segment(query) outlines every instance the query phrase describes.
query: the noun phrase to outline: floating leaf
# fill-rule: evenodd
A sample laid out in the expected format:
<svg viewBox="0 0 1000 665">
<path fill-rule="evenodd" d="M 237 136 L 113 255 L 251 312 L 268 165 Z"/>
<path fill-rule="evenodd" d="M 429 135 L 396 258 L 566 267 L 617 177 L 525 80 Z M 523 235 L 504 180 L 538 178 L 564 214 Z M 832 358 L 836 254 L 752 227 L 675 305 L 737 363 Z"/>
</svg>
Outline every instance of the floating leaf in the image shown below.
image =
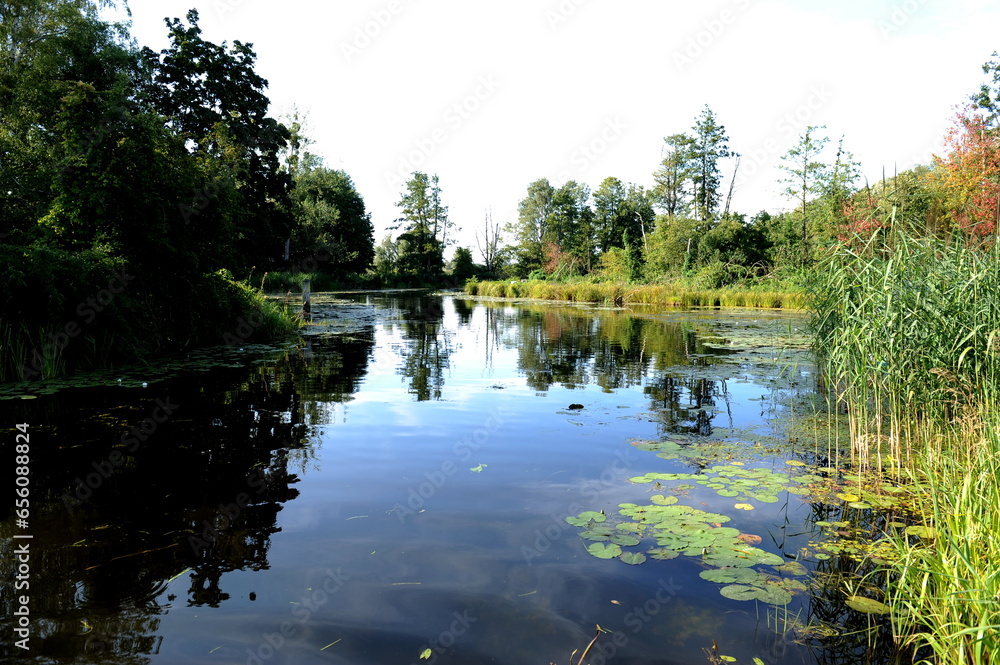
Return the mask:
<svg viewBox="0 0 1000 665">
<path fill-rule="evenodd" d="M 606 516 L 604 513 L 593 511 L 586 511 L 575 517 L 569 517 L 565 518 L 565 521 L 570 524 L 576 526 L 587 526 L 591 521 L 599 523 L 606 521 Z"/>
<path fill-rule="evenodd" d="M 610 559 L 619 556 L 622 552 L 621 547 L 615 544 L 602 543 L 598 542 L 590 545 L 587 549 L 589 553 L 598 558 L 605 559 Z"/>
<path fill-rule="evenodd" d="M 489 465 L 481 463 L 474 467 L 470 467 L 470 471 L 477 473 L 481 473 L 483 469 L 487 467 Z"/>
<path fill-rule="evenodd" d="M 420 659 L 428 659 L 431 657 L 433 653 L 431 649 L 427 648 L 420 654 Z"/>
<path fill-rule="evenodd" d="M 739 495 L 738 491 L 731 490 L 727 490 L 718 490 L 717 493 L 720 496 L 730 498 L 735 497 Z"/>
<path fill-rule="evenodd" d="M 732 600 L 752 600 L 757 598 L 758 587 L 743 585 L 732 584 L 724 587 L 720 590 L 721 595 Z"/>
<path fill-rule="evenodd" d="M 871 504 L 861 501 L 855 501 L 853 502 L 849 502 L 848 505 L 850 508 L 859 509 L 868 509 L 872 508 Z"/>
<path fill-rule="evenodd" d="M 789 561 L 776 567 L 776 570 L 789 575 L 798 576 L 802 576 L 808 574 L 808 570 L 800 563 L 796 561 Z"/>
<path fill-rule="evenodd" d="M 611 537 L 611 542 L 612 542 L 621 546 L 633 546 L 638 545 L 640 541 L 639 538 L 629 535 L 619 534 Z"/>
<path fill-rule="evenodd" d="M 914 535 L 926 539 L 931 539 L 935 537 L 935 531 L 933 527 L 922 525 L 913 525 L 905 528 L 904 532 L 909 535 Z"/>
<path fill-rule="evenodd" d="M 667 497 L 663 495 L 653 495 L 650 500 L 653 504 L 666 506 L 671 505 L 678 503 L 678 498 L 675 496 L 671 496 Z"/>
<path fill-rule="evenodd" d="M 591 530 L 586 530 L 580 533 L 581 537 L 588 540 L 600 542 L 611 540 L 611 535 L 606 533 L 597 531 L 590 529 Z"/>
<path fill-rule="evenodd" d="M 787 465 L 799 467 L 803 467 L 807 465 L 803 462 L 799 460 L 786 460 L 785 463 Z"/>
<path fill-rule="evenodd" d="M 699 576 L 708 581 L 725 584 L 752 584 L 765 581 L 766 576 L 759 572 L 750 568 L 737 568 L 728 567 L 724 568 L 717 568 L 700 571 Z"/>
<path fill-rule="evenodd" d="M 775 503 L 779 501 L 779 499 L 777 496 L 766 494 L 762 494 L 758 493 L 753 495 L 753 498 L 763 503 Z"/>
<path fill-rule="evenodd" d="M 756 545 L 762 542 L 762 537 L 758 535 L 751 534 L 745 533 L 740 533 L 737 537 L 738 540 L 749 545 Z"/>
<path fill-rule="evenodd" d="M 891 608 L 884 604 L 875 600 L 859 596 L 850 596 L 846 602 L 848 606 L 857 611 L 867 614 L 886 614 L 890 612 Z"/>
<path fill-rule="evenodd" d="M 751 504 L 745 503 L 739 503 L 735 504 L 735 509 L 750 511 L 750 510 L 754 510 L 754 508 Z"/>
<path fill-rule="evenodd" d="M 860 501 L 860 496 L 854 494 L 846 493 L 839 493 L 835 495 L 842 500 L 846 502 L 853 502 Z"/>
<path fill-rule="evenodd" d="M 637 565 L 646 561 L 646 557 L 643 553 L 635 552 L 622 552 L 620 556 L 621 561 L 631 565 Z"/>
</svg>

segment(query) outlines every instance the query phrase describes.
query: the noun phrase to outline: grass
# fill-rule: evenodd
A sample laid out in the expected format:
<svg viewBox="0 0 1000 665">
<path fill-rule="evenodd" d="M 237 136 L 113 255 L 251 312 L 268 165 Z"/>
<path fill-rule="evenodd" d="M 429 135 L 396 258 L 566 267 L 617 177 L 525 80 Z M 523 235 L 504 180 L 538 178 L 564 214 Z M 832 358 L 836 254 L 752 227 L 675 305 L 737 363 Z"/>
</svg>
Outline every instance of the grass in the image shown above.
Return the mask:
<svg viewBox="0 0 1000 665">
<path fill-rule="evenodd" d="M 552 282 L 539 280 L 519 281 L 488 281 L 468 280 L 465 291 L 471 295 L 505 298 L 520 298 L 595 303 L 619 306 L 634 304 L 688 307 L 750 307 L 763 308 L 806 309 L 809 296 L 804 292 L 784 292 L 759 289 L 745 289 L 725 288 L 716 290 L 698 289 L 679 284 L 644 284 L 581 282 Z"/>
<path fill-rule="evenodd" d="M 896 530 L 888 535 L 896 556 L 882 564 L 877 575 L 882 579 L 897 642 L 918 654 L 933 653 L 921 662 L 978 665 L 1000 662 L 1000 362 L 1000 250 L 996 244 L 916 236 L 896 229 L 837 248 L 819 272 L 813 323 L 833 403 L 849 416 L 852 459 L 857 467 L 906 479 L 923 493 L 920 515 L 927 530 Z"/>
</svg>

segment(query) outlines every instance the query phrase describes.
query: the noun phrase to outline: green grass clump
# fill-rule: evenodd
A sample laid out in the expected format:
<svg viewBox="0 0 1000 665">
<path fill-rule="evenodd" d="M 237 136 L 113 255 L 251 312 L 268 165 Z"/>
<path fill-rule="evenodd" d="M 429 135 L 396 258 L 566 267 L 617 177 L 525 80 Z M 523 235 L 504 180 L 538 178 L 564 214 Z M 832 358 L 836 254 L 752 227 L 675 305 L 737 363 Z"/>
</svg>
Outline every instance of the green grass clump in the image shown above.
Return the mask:
<svg viewBox="0 0 1000 665">
<path fill-rule="evenodd" d="M 553 282 L 538 280 L 522 281 L 474 281 L 466 284 L 466 292 L 472 295 L 505 298 L 526 298 L 546 300 L 594 303 L 622 306 L 637 304 L 684 307 L 733 307 L 805 309 L 808 303 L 808 295 L 802 291 L 784 292 L 752 288 L 742 289 L 728 287 L 714 290 L 693 288 L 683 284 L 641 284 L 585 282 Z"/>
</svg>

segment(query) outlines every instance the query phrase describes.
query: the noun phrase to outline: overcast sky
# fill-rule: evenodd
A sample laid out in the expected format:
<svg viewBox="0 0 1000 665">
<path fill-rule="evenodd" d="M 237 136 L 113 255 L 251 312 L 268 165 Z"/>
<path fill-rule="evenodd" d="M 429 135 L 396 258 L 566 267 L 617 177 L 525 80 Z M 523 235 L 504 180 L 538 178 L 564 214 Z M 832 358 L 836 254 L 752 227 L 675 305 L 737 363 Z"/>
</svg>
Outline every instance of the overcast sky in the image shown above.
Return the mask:
<svg viewBox="0 0 1000 665">
<path fill-rule="evenodd" d="M 511 222 L 530 182 L 546 176 L 556 187 L 572 178 L 595 189 L 606 176 L 651 187 L 664 136 L 689 130 L 706 103 L 729 132 L 730 147 L 743 155 L 732 207 L 749 215 L 788 208 L 775 166 L 807 125 L 825 125 L 831 148 L 842 135 L 870 180 L 931 160 L 958 106 L 985 80 L 981 67 L 1000 46 L 1000 2 L 977 0 L 713 0 L 697 2 L 662 0 L 327 0 L 132 0 L 133 34 L 141 44 L 160 49 L 167 45 L 164 16 L 183 17 L 189 8 L 198 8 L 205 38 L 215 42 L 238 40 L 252 43 L 258 56 L 257 72 L 268 80 L 273 115 L 280 117 L 295 105 L 308 114 L 314 152 L 351 175 L 373 216 L 378 242 L 399 212 L 395 205 L 410 171 L 437 173 L 451 219 L 463 229 L 458 238 L 476 254 L 474 232 L 489 207 L 496 221 Z M 726 186 L 734 165 L 725 163 Z"/>
</svg>

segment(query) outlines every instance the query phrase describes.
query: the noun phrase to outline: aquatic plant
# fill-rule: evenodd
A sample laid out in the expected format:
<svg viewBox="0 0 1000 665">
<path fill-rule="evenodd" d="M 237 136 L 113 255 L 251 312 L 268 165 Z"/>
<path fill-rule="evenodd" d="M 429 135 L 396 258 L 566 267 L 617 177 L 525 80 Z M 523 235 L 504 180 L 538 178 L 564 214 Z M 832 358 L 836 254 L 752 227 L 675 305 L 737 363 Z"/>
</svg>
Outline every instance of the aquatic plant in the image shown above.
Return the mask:
<svg viewBox="0 0 1000 665">
<path fill-rule="evenodd" d="M 466 292 L 474 296 L 509 298 L 525 298 L 545 300 L 598 303 L 619 307 L 631 304 L 645 304 L 687 307 L 738 307 L 792 309 L 806 309 L 809 296 L 804 292 L 786 292 L 754 288 L 744 289 L 726 288 L 714 290 L 692 288 L 681 284 L 636 284 L 580 282 L 555 282 L 536 280 L 523 281 L 479 281 L 466 283 Z"/>
</svg>

